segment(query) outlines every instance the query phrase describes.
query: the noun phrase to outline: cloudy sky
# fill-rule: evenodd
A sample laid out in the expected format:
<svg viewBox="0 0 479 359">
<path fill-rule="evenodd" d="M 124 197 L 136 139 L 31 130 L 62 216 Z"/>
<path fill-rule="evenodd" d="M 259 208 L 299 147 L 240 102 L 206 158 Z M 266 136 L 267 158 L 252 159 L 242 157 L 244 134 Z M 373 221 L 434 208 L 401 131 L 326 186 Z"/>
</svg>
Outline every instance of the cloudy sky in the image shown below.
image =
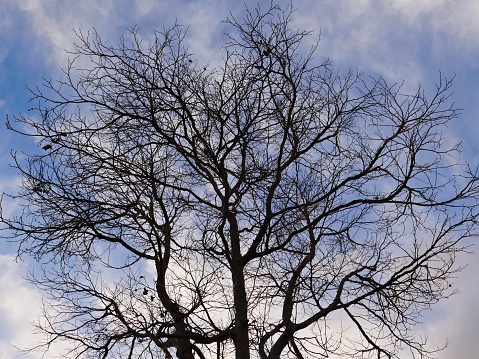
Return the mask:
<svg viewBox="0 0 479 359">
<path fill-rule="evenodd" d="M 405 82 L 405 86 L 413 88 L 421 83 L 426 90 L 433 88 L 440 76 L 455 77 L 452 99 L 463 112 L 460 118 L 445 134 L 451 142 L 462 142 L 463 158 L 475 165 L 479 162 L 478 120 L 479 104 L 479 0 L 296 0 L 295 26 L 315 30 L 322 38 L 316 55 L 320 58 L 330 58 L 340 70 L 358 69 L 368 75 L 381 75 L 390 82 Z M 0 0 L 0 97 L 0 116 L 2 120 L 27 110 L 29 94 L 25 86 L 34 87 L 42 82 L 42 78 L 53 78 L 61 76 L 61 68 L 66 67 L 68 54 L 65 50 L 71 49 L 75 39 L 74 30 L 88 31 L 95 28 L 106 43 L 115 44 L 126 28 L 138 25 L 142 35 L 147 39 L 153 30 L 171 26 L 175 22 L 189 26 L 188 42 L 191 53 L 213 64 L 219 59 L 218 51 L 225 29 L 221 22 L 230 12 L 240 18 L 244 8 L 243 1 L 230 0 Z M 431 312 L 425 313 L 424 324 L 417 330 L 427 334 L 432 345 L 440 345 L 448 340 L 449 346 L 440 356 L 445 359 L 477 359 L 477 339 L 479 332 L 479 254 L 460 258 L 461 264 L 469 264 L 455 283 L 460 293 L 434 307 Z M 0 243 L 0 359 L 11 359 L 21 357 L 11 344 L 20 346 L 35 343 L 39 338 L 33 335 L 29 322 L 38 316 L 42 294 L 27 284 L 21 277 L 35 265 L 28 258 L 14 263 L 15 245 Z M 16 173 L 9 168 L 11 148 L 19 151 L 36 146 L 7 131 L 3 123 L 0 130 L 0 192 L 14 192 L 19 181 Z M 5 202 L 3 211 L 7 213 L 15 211 L 15 203 Z M 40 355 L 31 354 L 22 358 L 40 358 Z M 246 4 L 254 6 L 257 1 L 246 0 Z"/>
</svg>

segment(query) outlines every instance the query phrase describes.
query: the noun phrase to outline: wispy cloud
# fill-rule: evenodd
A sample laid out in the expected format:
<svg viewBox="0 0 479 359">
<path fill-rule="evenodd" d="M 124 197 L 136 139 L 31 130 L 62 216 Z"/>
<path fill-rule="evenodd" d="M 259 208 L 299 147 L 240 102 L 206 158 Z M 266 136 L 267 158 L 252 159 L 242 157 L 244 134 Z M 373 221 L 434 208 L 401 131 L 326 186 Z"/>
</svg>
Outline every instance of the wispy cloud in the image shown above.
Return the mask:
<svg viewBox="0 0 479 359">
<path fill-rule="evenodd" d="M 477 278 L 479 271 L 479 254 L 474 254 L 460 258 L 461 263 L 468 266 L 454 283 L 454 287 L 458 288 L 459 293 L 433 307 L 431 312 L 428 316 L 430 323 L 426 322 L 425 331 L 428 335 L 432 345 L 441 346 L 448 342 L 447 348 L 441 353 L 440 357 L 444 359 L 457 359 L 458 357 L 466 359 L 473 359 L 477 357 L 477 338 L 479 318 L 479 311 L 476 310 L 479 299 L 479 287 Z"/>
<path fill-rule="evenodd" d="M 474 52 L 479 51 L 479 24 L 477 17 L 479 2 L 472 0 L 461 0 L 453 2 L 442 0 L 428 0 L 424 1 L 400 0 L 392 2 L 381 2 L 369 0 L 360 0 L 353 3 L 328 0 L 319 2 L 310 1 L 298 4 L 298 25 L 304 24 L 322 31 L 321 51 L 338 63 L 377 73 L 396 81 L 406 79 L 412 82 L 423 82 L 434 66 L 439 64 L 443 55 L 466 56 L 468 54 L 452 53 L 451 45 L 456 49 L 467 49 Z"/>
<path fill-rule="evenodd" d="M 41 302 L 41 293 L 34 288 L 28 285 L 22 277 L 26 268 L 23 262 L 18 263 L 14 262 L 14 257 L 6 255 L 0 255 L 0 288 L 0 318 L 2 318 L 2 325 L 0 331 L 0 357 L 4 359 L 11 359 L 18 358 L 18 353 L 13 345 L 24 348 L 35 345 L 36 338 L 32 335 L 32 328 L 29 323 L 33 320 L 40 314 Z M 26 359 L 41 358 L 37 353 L 23 357 Z"/>
</svg>

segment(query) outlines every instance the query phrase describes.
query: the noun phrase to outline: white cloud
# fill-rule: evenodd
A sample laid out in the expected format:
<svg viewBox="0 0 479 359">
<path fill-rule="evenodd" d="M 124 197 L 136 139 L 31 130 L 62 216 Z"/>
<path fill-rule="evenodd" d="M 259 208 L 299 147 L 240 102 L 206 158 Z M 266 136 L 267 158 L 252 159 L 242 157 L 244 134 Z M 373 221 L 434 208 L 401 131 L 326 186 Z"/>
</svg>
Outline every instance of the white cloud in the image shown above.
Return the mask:
<svg viewBox="0 0 479 359">
<path fill-rule="evenodd" d="M 298 11 L 295 17 L 298 26 L 321 30 L 320 55 L 329 57 L 337 64 L 380 74 L 391 81 L 401 81 L 405 79 L 410 83 L 428 82 L 431 74 L 449 70 L 452 76 L 456 71 L 450 61 L 451 57 L 472 62 L 471 53 L 479 53 L 479 22 L 477 18 L 479 3 L 474 0 L 447 1 L 443 0 L 426 0 L 422 1 L 404 0 L 381 2 L 369 0 L 350 2 L 340 2 L 332 0 L 318 1 L 303 1 L 297 5 Z"/>
<path fill-rule="evenodd" d="M 19 353 L 12 345 L 24 348 L 34 345 L 35 341 L 39 339 L 32 334 L 32 328 L 29 323 L 37 317 L 40 312 L 41 304 L 41 293 L 35 288 L 31 286 L 22 278 L 25 267 L 25 263 L 22 262 L 16 263 L 12 256 L 4 255 L 0 255 L 0 318 L 2 318 L 2 330 L 0 330 L 0 357 L 3 359 L 11 359 L 18 358 Z M 40 358 L 39 353 L 29 355 L 24 357 L 25 359 L 34 358 Z"/>
<path fill-rule="evenodd" d="M 431 43 L 442 51 L 448 51 L 443 47 L 453 44 L 479 51 L 479 23 L 475 15 L 479 10 L 479 3 L 473 0 L 446 1 L 440 0 L 379 2 L 368 0 L 357 1 L 353 3 L 328 0 L 319 2 L 305 0 L 296 5 L 298 11 L 295 17 L 298 26 L 320 29 L 323 34 L 321 48 L 325 55 L 340 63 L 357 64 L 360 69 L 369 68 L 390 78 L 421 80 L 421 70 L 418 66 L 418 54 L 421 50 L 421 40 L 428 36 Z M 177 19 L 180 24 L 191 25 L 190 34 L 196 39 L 190 43 L 191 50 L 203 57 L 202 53 L 212 37 L 221 26 L 220 21 L 226 17 L 230 11 L 237 14 L 242 12 L 244 4 L 235 2 L 193 1 L 102 1 L 86 0 L 81 2 L 45 0 L 7 0 L 9 11 L 15 12 L 19 9 L 32 25 L 32 35 L 36 37 L 37 49 L 57 65 L 66 65 L 65 49 L 71 49 L 75 38 L 72 29 L 90 30 L 93 26 L 105 37 L 115 42 L 124 29 L 133 25 L 148 26 L 145 32 L 171 25 Z M 247 6 L 256 6 L 250 0 Z M 14 2 L 18 9 L 12 10 Z M 209 51 L 204 58 L 211 56 Z M 11 20 L 8 26 L 13 27 Z"/>
<path fill-rule="evenodd" d="M 436 31 L 446 32 L 464 41 L 472 41 L 473 45 L 478 47 L 479 43 L 477 36 L 479 33 L 479 23 L 477 20 L 477 14 L 479 10 L 479 3 L 474 0 L 458 0 L 454 1 L 438 0 L 425 0 L 421 1 L 407 0 L 399 0 L 390 3 L 389 8 L 400 13 L 408 22 L 416 26 L 423 26 L 425 27 L 433 25 Z"/>
<path fill-rule="evenodd" d="M 7 0 L 8 10 L 12 17 L 22 21 L 10 21 L 8 25 L 0 26 L 0 35 L 5 38 L 11 38 L 9 34 L 21 33 L 24 37 L 28 35 L 30 48 L 26 49 L 29 58 L 34 58 L 37 64 L 43 63 L 49 65 L 50 74 L 58 73 L 61 68 L 65 68 L 70 55 L 66 52 L 74 49 L 74 43 L 78 42 L 74 30 L 80 30 L 85 33 L 93 29 L 97 30 L 106 45 L 113 45 L 117 44 L 121 35 L 126 33 L 124 29 L 139 25 L 140 34 L 147 39 L 151 38 L 153 30 L 161 30 L 165 27 L 171 27 L 175 22 L 190 27 L 187 43 L 194 54 L 201 59 L 210 59 L 212 55 L 212 47 L 217 50 L 218 44 L 213 44 L 211 39 L 223 32 L 217 29 L 222 26 L 221 22 L 233 8 L 243 7 L 243 3 L 235 5 L 213 1 L 198 2 L 194 1 L 165 1 L 161 2 L 147 1 L 104 1 L 100 2 L 93 0 L 76 1 L 34 0 Z M 9 45 L 0 45 L 0 54 L 9 52 L 15 45 L 12 40 Z"/>
<path fill-rule="evenodd" d="M 470 256 L 462 256 L 459 260 L 463 263 L 469 263 L 468 267 L 461 273 L 454 286 L 458 288 L 459 293 L 446 300 L 439 303 L 428 316 L 431 321 L 430 323 L 425 322 L 425 330 L 429 335 L 430 340 L 432 345 L 441 346 L 448 342 L 448 347 L 441 353 L 440 357 L 444 359 L 455 359 L 459 357 L 462 359 L 473 359 L 477 358 L 477 334 L 479 331 L 479 311 L 476 310 L 479 299 L 479 290 L 477 278 L 479 271 L 479 254 L 474 254 Z M 434 319 L 435 313 L 441 313 L 438 319 Z"/>
<path fill-rule="evenodd" d="M 65 66 L 67 57 L 65 50 L 71 50 L 75 37 L 73 30 L 86 28 L 88 30 L 95 26 L 99 26 L 101 31 L 108 34 L 108 29 L 113 30 L 117 29 L 120 24 L 119 18 L 115 16 L 115 2 L 111 1 L 104 1 L 100 2 L 87 0 L 81 2 L 67 1 L 60 2 L 53 0 L 18 0 L 18 6 L 31 24 L 33 34 L 36 38 L 37 50 L 56 66 Z"/>
</svg>

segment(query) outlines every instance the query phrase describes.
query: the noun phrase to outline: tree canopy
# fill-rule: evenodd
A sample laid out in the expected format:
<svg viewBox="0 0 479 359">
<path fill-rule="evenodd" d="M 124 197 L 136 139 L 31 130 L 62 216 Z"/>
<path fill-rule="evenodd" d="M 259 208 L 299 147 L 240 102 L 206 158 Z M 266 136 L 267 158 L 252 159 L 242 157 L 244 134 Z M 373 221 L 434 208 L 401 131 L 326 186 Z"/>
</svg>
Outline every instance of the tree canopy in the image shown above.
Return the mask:
<svg viewBox="0 0 479 359">
<path fill-rule="evenodd" d="M 143 41 L 135 27 L 115 46 L 104 44 L 98 33 L 78 33 L 78 45 L 62 80 L 48 80 L 33 92 L 36 116 L 18 116 L 8 128 L 38 140 L 37 152 L 13 157 L 23 180 L 19 194 L 9 194 L 21 203 L 23 213 L 8 218 L 2 215 L 3 236 L 19 240 L 19 255 L 32 255 L 44 269 L 29 278 L 45 292 L 44 318 L 37 323 L 45 338 L 35 349 L 46 350 L 57 341 L 69 344 L 65 357 L 80 358 L 305 358 L 338 357 L 369 358 L 398 357 L 404 348 L 421 357 L 432 357 L 434 352 L 414 330 L 422 311 L 455 291 L 451 284 L 458 269 L 454 264 L 457 253 L 467 250 L 460 240 L 477 235 L 478 170 L 460 161 L 458 146 L 450 146 L 441 133 L 459 114 L 449 98 L 452 82 L 442 77 L 431 95 L 421 89 L 407 95 L 400 84 L 389 84 L 382 78 L 367 77 L 353 70 L 340 74 L 329 60 L 318 61 L 314 46 L 305 51 L 311 32 L 291 28 L 294 11 L 273 6 L 247 10 L 243 19 L 228 18 L 228 40 L 222 48 L 223 65 L 211 69 L 184 46 L 186 33 L 180 25 L 155 34 L 152 42 Z"/>
</svg>

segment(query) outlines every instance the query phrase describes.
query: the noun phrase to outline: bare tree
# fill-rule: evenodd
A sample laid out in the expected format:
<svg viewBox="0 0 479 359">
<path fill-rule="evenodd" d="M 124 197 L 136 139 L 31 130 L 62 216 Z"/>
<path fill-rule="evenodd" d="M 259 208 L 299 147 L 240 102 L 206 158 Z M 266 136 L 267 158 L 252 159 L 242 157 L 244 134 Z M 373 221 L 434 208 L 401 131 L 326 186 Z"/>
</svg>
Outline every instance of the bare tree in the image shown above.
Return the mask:
<svg viewBox="0 0 479 359">
<path fill-rule="evenodd" d="M 22 202 L 24 212 L 16 217 L 2 218 L 5 236 L 19 240 L 19 255 L 33 255 L 44 269 L 29 278 L 45 292 L 44 318 L 37 323 L 46 340 L 33 349 L 48 349 L 54 342 L 69 342 L 68 358 L 319 358 L 323 357 L 396 358 L 404 347 L 423 358 L 435 355 L 413 331 L 422 311 L 455 291 L 450 284 L 458 269 L 453 265 L 457 253 L 467 249 L 459 241 L 477 234 L 478 179 L 476 170 L 458 160 L 458 147 L 447 147 L 440 132 L 459 115 L 449 98 L 451 82 L 442 78 L 431 97 L 420 88 L 410 95 L 402 94 L 401 86 L 355 73 L 337 74 L 329 60 L 319 64 L 313 56 L 316 47 L 304 52 L 305 40 L 311 32 L 290 29 L 292 10 L 272 6 L 266 10 L 247 11 L 244 20 L 227 19 L 231 32 L 223 50 L 224 64 L 215 70 L 201 64 L 184 46 L 184 32 L 180 26 L 156 33 L 152 43 L 144 43 L 135 28 L 116 46 L 105 45 L 97 34 L 78 34 L 79 44 L 61 82 L 48 81 L 33 93 L 41 119 L 19 116 L 11 129 L 38 140 L 39 152 L 13 159 L 23 178 L 21 191 L 12 197 Z M 77 66 L 79 60 L 90 65 Z"/>
</svg>

